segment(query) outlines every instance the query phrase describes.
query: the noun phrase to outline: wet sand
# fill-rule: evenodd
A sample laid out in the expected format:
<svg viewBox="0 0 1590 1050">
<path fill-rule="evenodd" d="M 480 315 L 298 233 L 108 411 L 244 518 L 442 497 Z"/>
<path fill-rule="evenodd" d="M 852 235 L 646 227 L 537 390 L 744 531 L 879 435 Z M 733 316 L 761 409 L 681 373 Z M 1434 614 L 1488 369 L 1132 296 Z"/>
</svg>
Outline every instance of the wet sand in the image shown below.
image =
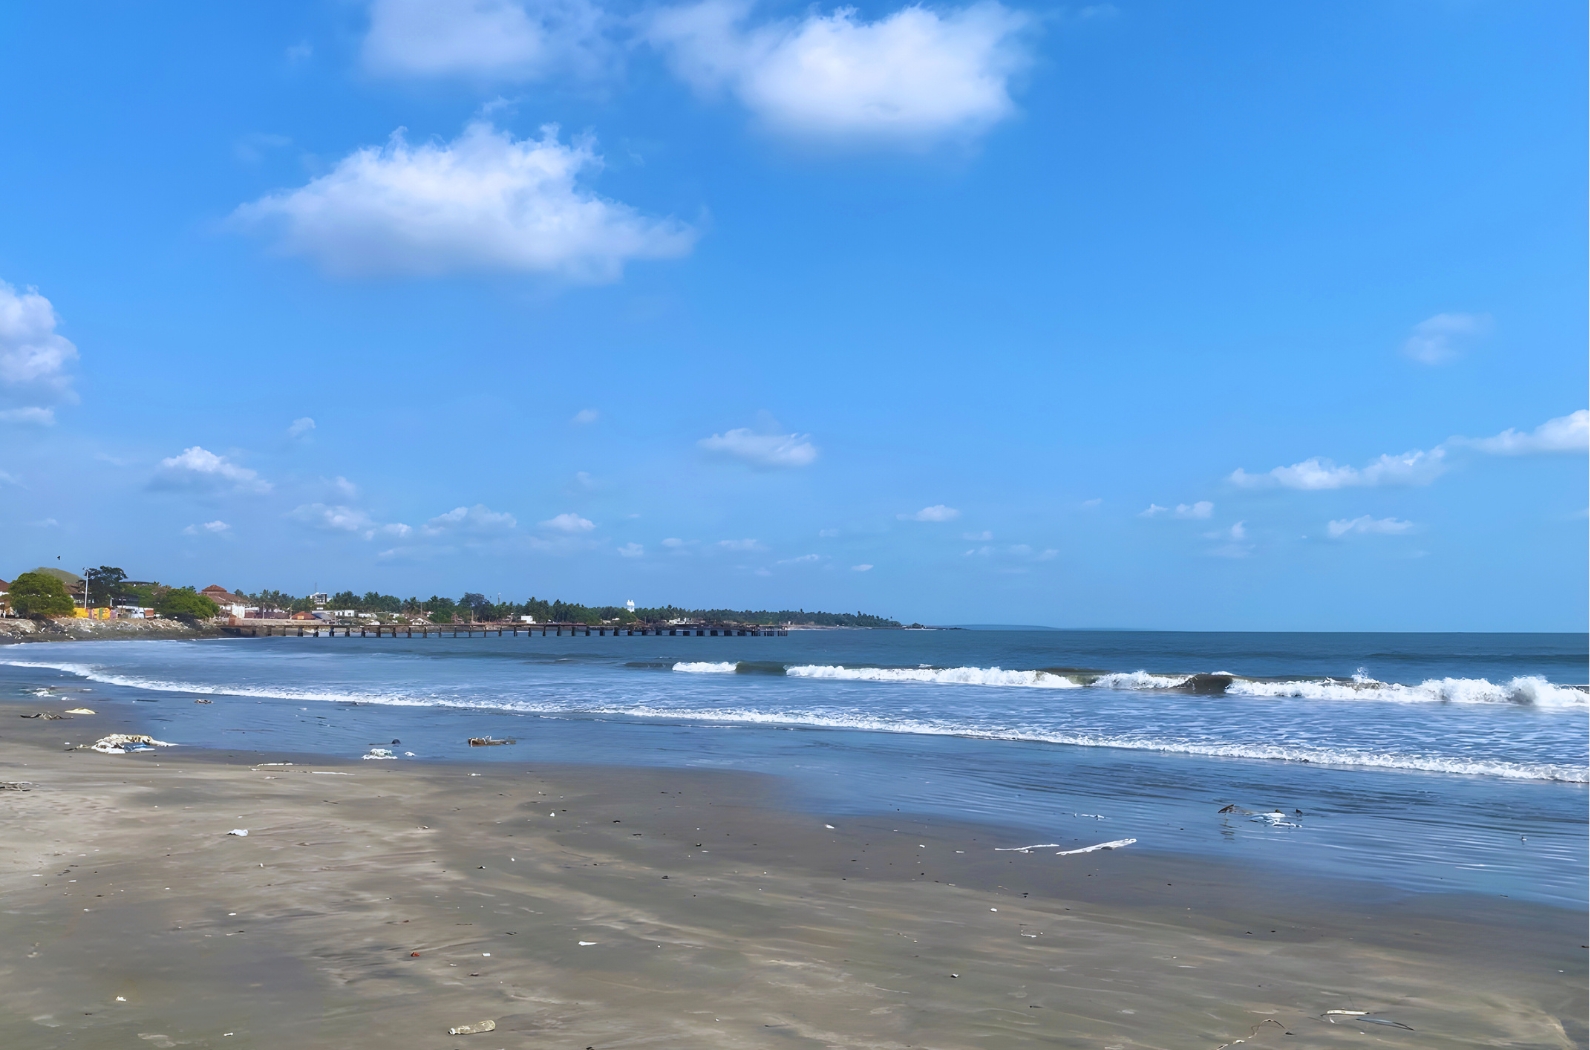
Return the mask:
<svg viewBox="0 0 1590 1050">
<path fill-rule="evenodd" d="M 13 719 L 0 729 L 0 782 L 31 781 L 31 790 L 1 790 L 0 1045 L 18 1048 L 201 1047 L 562 1048 L 671 1047 L 1189 1047 L 1471 1046 L 1572 1047 L 1586 1044 L 1585 915 L 1517 901 L 1397 895 L 1346 883 L 1309 883 L 1139 847 L 1067 857 L 993 852 L 1022 842 L 997 828 L 876 817 L 833 819 L 781 809 L 778 781 L 750 774 L 514 764 L 343 763 L 185 749 L 121 756 L 61 750 L 61 743 L 124 728 L 84 716 L 68 723 Z M 493 1018 L 490 1034 L 448 1036 L 448 1027 Z M 1409 1030 L 1327 1010 L 1359 1010 Z"/>
</svg>

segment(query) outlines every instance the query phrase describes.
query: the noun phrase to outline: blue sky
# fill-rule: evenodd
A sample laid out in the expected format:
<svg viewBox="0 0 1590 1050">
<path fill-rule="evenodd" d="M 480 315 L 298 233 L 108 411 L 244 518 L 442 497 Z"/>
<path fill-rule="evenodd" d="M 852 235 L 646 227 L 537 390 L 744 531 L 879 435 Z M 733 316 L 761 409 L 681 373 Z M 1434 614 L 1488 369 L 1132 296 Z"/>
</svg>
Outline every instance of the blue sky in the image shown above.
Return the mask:
<svg viewBox="0 0 1590 1050">
<path fill-rule="evenodd" d="M 1586 621 L 1585 11 L 1571 5 L 1465 2 L 863 6 L 566 0 L 313 0 L 265 5 L 13 4 L 0 13 L 0 143 L 0 520 L 6 576 L 39 563 L 121 565 L 136 578 L 305 592 L 312 588 L 873 611 L 908 620 L 1202 629 L 1585 629 Z"/>
</svg>

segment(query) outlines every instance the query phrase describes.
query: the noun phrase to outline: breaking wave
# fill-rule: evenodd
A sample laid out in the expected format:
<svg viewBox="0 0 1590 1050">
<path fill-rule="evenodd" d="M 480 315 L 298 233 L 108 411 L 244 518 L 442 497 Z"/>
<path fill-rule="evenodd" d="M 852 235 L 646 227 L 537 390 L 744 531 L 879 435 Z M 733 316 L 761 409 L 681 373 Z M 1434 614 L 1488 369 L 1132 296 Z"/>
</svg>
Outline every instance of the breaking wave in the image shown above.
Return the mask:
<svg viewBox="0 0 1590 1050">
<path fill-rule="evenodd" d="M 678 672 L 704 674 L 715 674 L 736 673 L 739 664 L 732 662 L 696 662 L 683 661 L 673 664 L 672 670 Z"/>
<path fill-rule="evenodd" d="M 1062 675 L 1039 670 L 1005 670 L 997 667 L 915 668 L 853 667 L 818 665 L 799 665 L 787 668 L 785 673 L 790 677 L 875 682 L 895 682 L 1061 689 L 1081 688 L 1080 683 Z"/>
</svg>

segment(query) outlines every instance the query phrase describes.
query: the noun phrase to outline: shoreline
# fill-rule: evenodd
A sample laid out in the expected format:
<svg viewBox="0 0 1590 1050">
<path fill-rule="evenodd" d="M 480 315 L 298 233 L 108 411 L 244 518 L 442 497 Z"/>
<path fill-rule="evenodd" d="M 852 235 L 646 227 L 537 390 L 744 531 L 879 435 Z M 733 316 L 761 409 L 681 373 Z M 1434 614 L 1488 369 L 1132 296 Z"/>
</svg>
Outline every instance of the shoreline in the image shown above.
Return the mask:
<svg viewBox="0 0 1590 1050">
<path fill-rule="evenodd" d="M 993 852 L 1019 843 L 995 826 L 874 816 L 825 819 L 781 808 L 777 778 L 744 772 L 555 765 L 541 762 L 352 762 L 185 748 L 122 756 L 60 751 L 61 726 L 18 719 L 0 733 L 0 781 L 33 785 L 0 793 L 9 849 L 0 862 L 3 943 L 15 945 L 0 992 L 0 1034 L 14 1047 L 293 1046 L 475 1045 L 446 1029 L 490 1017 L 504 1046 L 535 1037 L 573 1046 L 1135 1046 L 1400 1045 L 1406 1031 L 1324 1012 L 1355 1009 L 1414 1028 L 1425 1046 L 1583 1045 L 1586 1035 L 1583 915 L 1537 903 L 1384 892 L 1338 883 L 1287 880 L 1215 861 L 1126 849 L 1067 857 Z M 123 729 L 107 716 L 79 716 L 72 736 Z"/>
</svg>

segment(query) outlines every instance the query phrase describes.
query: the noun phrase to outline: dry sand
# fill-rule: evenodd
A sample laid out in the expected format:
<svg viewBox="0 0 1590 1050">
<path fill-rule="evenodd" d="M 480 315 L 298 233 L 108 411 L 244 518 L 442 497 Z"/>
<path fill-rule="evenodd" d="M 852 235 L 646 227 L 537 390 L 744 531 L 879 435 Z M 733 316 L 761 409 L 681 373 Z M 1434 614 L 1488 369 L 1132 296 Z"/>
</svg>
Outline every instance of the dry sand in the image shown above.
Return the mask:
<svg viewBox="0 0 1590 1050">
<path fill-rule="evenodd" d="M 1341 884 L 1304 885 L 1219 864 L 1130 849 L 1070 857 L 992 852 L 993 845 L 1021 845 L 996 829 L 877 818 L 827 819 L 780 809 L 778 781 L 747 774 L 488 763 L 449 767 L 397 761 L 254 766 L 251 756 L 177 749 L 122 757 L 60 750 L 62 739 L 92 739 L 94 717 L 68 722 L 18 721 L 0 728 L 0 781 L 31 781 L 31 790 L 1 790 L 0 1045 L 8 1048 L 247 1047 L 427 1048 L 824 1047 L 928 1048 L 1045 1046 L 1106 1048 L 1329 1047 L 1584 1046 L 1586 1034 L 1585 916 L 1520 902 L 1371 895 Z M 489 1034 L 449 1036 L 447 1028 L 489 1018 L 498 1026 Z M 1324 1011 L 1362 1009 L 1411 1031 Z"/>
</svg>

